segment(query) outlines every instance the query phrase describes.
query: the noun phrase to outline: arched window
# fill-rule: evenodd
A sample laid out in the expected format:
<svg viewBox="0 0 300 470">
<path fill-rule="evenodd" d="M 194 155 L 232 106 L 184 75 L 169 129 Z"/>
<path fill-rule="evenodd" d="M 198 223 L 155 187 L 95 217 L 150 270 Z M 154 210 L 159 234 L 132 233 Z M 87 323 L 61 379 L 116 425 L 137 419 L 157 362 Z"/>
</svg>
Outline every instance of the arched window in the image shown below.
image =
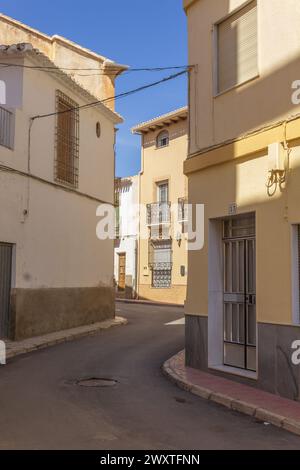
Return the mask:
<svg viewBox="0 0 300 470">
<path fill-rule="evenodd" d="M 168 131 L 162 131 L 157 137 L 157 148 L 160 148 L 165 147 L 169 145 L 169 135 Z"/>
</svg>

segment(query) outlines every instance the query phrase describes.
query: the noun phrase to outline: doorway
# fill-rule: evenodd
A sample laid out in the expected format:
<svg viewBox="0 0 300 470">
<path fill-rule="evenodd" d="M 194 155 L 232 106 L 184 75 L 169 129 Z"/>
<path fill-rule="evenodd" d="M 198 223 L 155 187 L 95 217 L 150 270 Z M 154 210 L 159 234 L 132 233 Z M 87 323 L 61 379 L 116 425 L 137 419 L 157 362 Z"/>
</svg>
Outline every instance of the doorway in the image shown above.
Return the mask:
<svg viewBox="0 0 300 470">
<path fill-rule="evenodd" d="M 121 291 L 125 291 L 126 283 L 126 253 L 120 253 L 119 256 L 119 267 L 118 286 L 118 290 Z"/>
<path fill-rule="evenodd" d="M 223 303 L 224 305 L 224 317 L 223 321 L 224 331 L 224 365 L 255 372 L 257 368 L 256 364 L 257 342 L 256 295 L 256 251 L 255 228 L 255 215 L 247 215 L 234 217 L 223 222 L 224 289 Z"/>
<path fill-rule="evenodd" d="M 0 338 L 5 338 L 9 337 L 10 329 L 10 305 L 11 289 L 12 267 L 12 245 L 0 242 Z"/>
</svg>

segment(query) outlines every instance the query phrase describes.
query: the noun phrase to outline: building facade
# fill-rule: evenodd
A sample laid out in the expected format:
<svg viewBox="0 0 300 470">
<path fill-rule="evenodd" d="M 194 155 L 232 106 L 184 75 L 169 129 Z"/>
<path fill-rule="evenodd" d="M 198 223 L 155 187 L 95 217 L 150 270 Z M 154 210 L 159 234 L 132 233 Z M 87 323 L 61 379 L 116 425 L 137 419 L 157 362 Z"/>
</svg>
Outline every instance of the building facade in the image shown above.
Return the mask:
<svg viewBox="0 0 300 470">
<path fill-rule="evenodd" d="M 0 338 L 20 339 L 92 323 L 115 317 L 115 310 L 113 276 L 113 240 L 100 240 L 96 237 L 97 207 L 103 203 L 114 205 L 114 153 L 115 127 L 123 119 L 103 104 L 82 110 L 78 108 L 96 101 L 96 97 L 61 69 L 44 54 L 31 44 L 16 44 L 13 40 L 21 34 L 23 28 L 17 26 L 10 39 L 14 44 L 0 47 L 1 62 L 10 66 L 0 69 L 1 78 L 7 81 L 9 89 L 13 83 L 15 94 L 20 97 L 19 107 L 12 109 L 4 105 L 0 109 L 0 324 Z M 1 35 L 5 30 L 1 25 Z"/>
<path fill-rule="evenodd" d="M 107 99 L 106 106 L 114 111 L 115 81 L 119 74 L 128 68 L 107 58 L 81 46 L 59 35 L 49 36 L 22 23 L 6 15 L 0 14 L 0 44 L 9 45 L 21 43 L 30 43 L 53 62 L 58 67 L 66 73 L 70 75 L 75 81 L 99 100 Z M 84 73 L 91 69 L 93 73 Z"/>
<path fill-rule="evenodd" d="M 183 108 L 134 127 L 133 132 L 141 135 L 142 143 L 142 169 L 140 175 L 140 195 L 139 199 L 141 208 L 138 265 L 138 295 L 139 299 L 180 304 L 184 304 L 186 296 L 187 270 L 187 230 L 184 209 L 187 198 L 187 179 L 183 174 L 183 164 L 187 154 L 188 138 L 188 113 L 187 108 Z"/>
<path fill-rule="evenodd" d="M 295 80 L 299 80 L 300 50 L 300 6 L 297 0 L 282 1 L 204 0 L 184 0 L 183 4 L 187 14 L 189 35 L 189 63 L 194 65 L 190 78 L 190 135 L 189 156 L 185 163 L 185 172 L 189 181 L 189 202 L 193 204 L 205 204 L 205 245 L 203 250 L 189 253 L 188 295 L 186 305 L 186 360 L 188 366 L 234 378 L 283 396 L 299 401 L 300 367 L 293 362 L 294 343 L 300 339 L 299 293 L 300 155 L 300 101 L 295 98 Z"/>
<path fill-rule="evenodd" d="M 137 293 L 138 241 L 138 230 L 139 226 L 138 222 L 139 194 L 139 175 L 131 177 L 123 178 L 117 178 L 115 185 L 117 218 L 115 248 L 115 265 L 114 269 L 116 288 L 116 294 L 118 298 L 136 299 Z"/>
</svg>

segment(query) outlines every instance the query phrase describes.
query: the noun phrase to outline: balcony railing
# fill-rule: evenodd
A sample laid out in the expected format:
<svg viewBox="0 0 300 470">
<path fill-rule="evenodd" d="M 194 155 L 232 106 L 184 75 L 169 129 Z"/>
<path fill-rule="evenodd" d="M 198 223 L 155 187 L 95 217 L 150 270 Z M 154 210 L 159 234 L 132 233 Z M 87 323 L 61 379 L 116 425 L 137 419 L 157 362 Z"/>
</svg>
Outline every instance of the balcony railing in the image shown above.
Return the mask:
<svg viewBox="0 0 300 470">
<path fill-rule="evenodd" d="M 158 203 L 148 204 L 147 207 L 147 225 L 150 227 L 156 226 L 169 225 L 171 222 L 171 203 L 169 202 L 165 202 L 163 203 Z"/>
</svg>

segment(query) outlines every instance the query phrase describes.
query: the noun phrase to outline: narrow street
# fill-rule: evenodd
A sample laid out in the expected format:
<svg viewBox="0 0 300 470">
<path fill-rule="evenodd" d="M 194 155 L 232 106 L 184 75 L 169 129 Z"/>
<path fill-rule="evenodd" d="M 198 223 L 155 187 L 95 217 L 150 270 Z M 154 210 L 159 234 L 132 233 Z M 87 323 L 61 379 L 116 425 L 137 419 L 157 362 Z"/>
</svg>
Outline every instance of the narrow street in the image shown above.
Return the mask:
<svg viewBox="0 0 300 470">
<path fill-rule="evenodd" d="M 166 325 L 183 317 L 183 309 L 160 307 L 128 305 L 118 304 L 118 313 L 128 318 L 128 326 L 111 329 L 95 336 L 60 345 L 16 359 L 0 369 L 0 386 L 1 408 L 0 424 L 1 432 L 0 449 L 163 449 L 167 450 L 194 449 L 300 449 L 300 439 L 293 435 L 265 425 L 202 400 L 178 389 L 162 375 L 160 367 L 165 360 L 183 348 L 184 325 Z M 115 387 L 95 388 L 77 386 L 76 380 L 91 377 L 114 378 L 118 383 Z"/>
</svg>

